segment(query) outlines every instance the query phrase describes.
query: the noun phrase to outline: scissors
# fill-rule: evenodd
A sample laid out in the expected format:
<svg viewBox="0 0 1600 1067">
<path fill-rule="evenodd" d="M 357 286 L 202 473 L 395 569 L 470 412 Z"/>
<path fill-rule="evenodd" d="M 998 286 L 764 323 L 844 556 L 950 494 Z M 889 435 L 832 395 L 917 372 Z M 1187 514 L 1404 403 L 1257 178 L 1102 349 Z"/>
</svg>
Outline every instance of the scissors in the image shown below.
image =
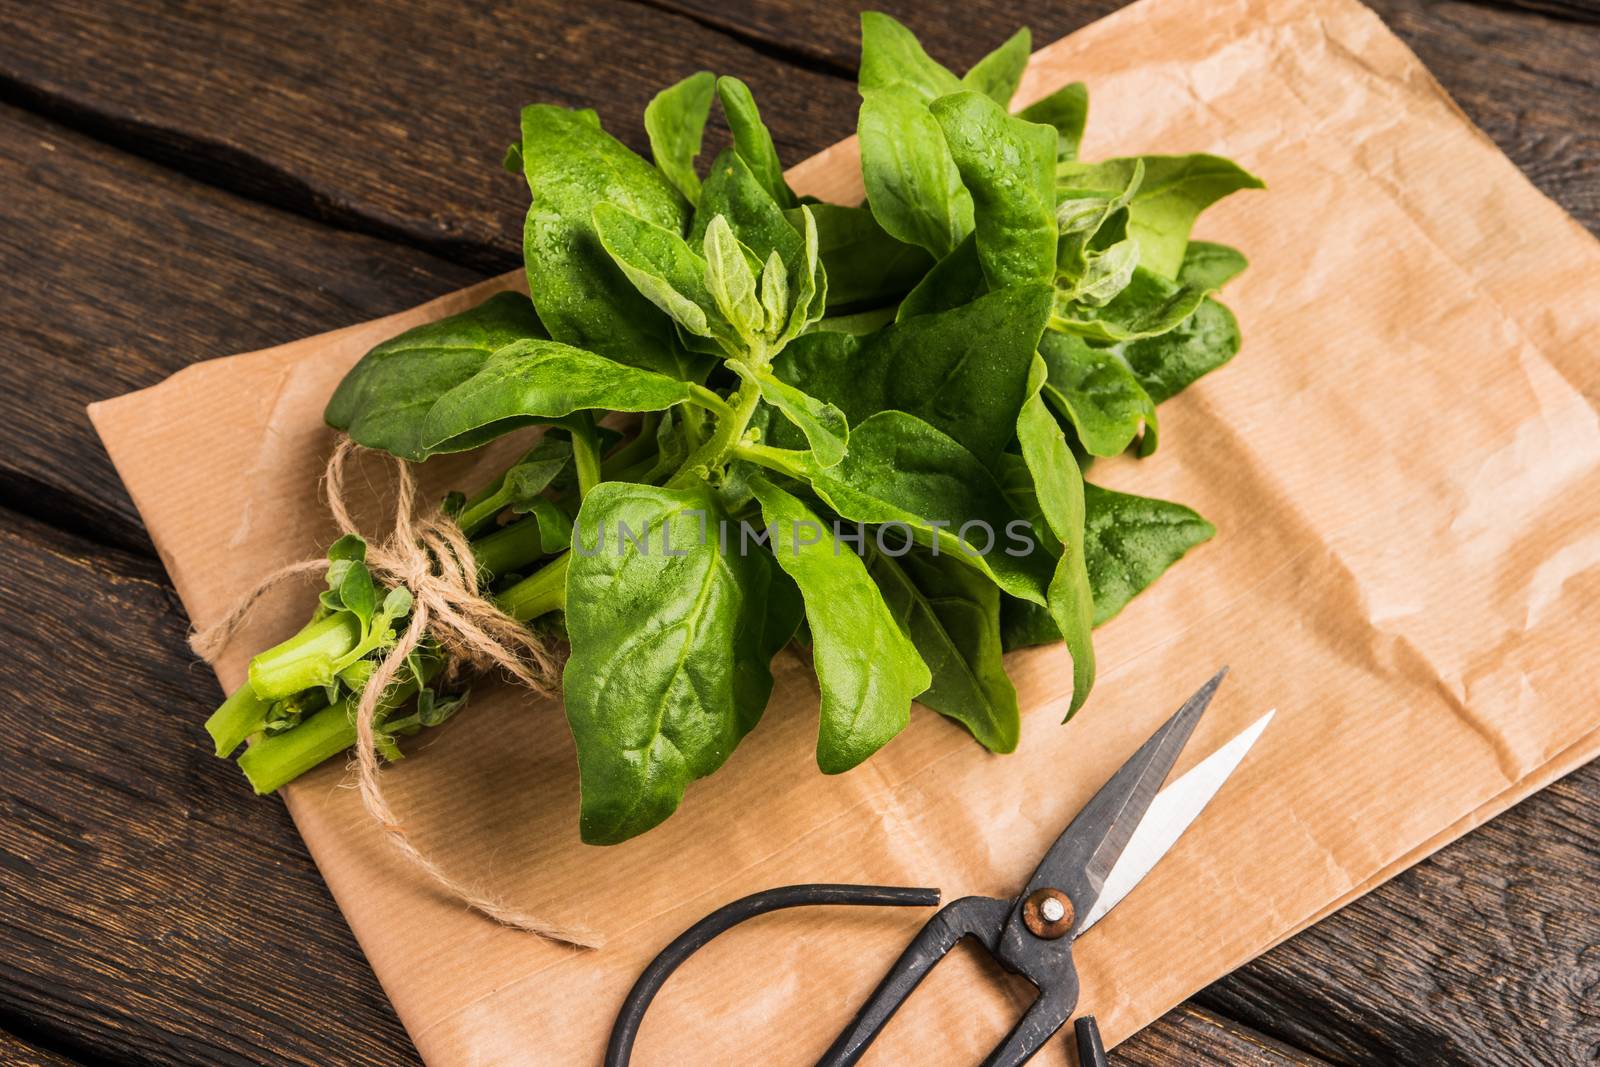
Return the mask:
<svg viewBox="0 0 1600 1067">
<path fill-rule="evenodd" d="M 1005 969 L 1029 978 L 1040 994 L 1011 1031 L 984 1061 L 985 1067 L 1010 1067 L 1028 1061 L 1070 1019 L 1079 998 L 1079 981 L 1072 957 L 1072 944 L 1123 899 L 1164 856 L 1237 767 L 1272 718 L 1271 710 L 1158 794 L 1227 671 L 1224 667 L 1181 706 L 1100 789 L 1052 844 L 1020 893 L 1010 900 L 968 895 L 945 906 L 925 924 L 854 1018 L 818 1062 L 818 1067 L 847 1067 L 858 1062 L 887 1022 L 939 961 L 965 936 L 978 940 Z M 931 906 L 940 902 L 938 889 L 810 884 L 784 887 L 744 897 L 712 913 L 674 940 L 644 971 L 625 1000 L 607 1044 L 606 1067 L 626 1067 L 644 1012 L 666 979 L 691 954 L 720 933 L 749 918 L 783 908 L 820 904 Z M 1074 1023 L 1081 1067 L 1103 1067 L 1108 1061 L 1092 1015 Z"/>
</svg>

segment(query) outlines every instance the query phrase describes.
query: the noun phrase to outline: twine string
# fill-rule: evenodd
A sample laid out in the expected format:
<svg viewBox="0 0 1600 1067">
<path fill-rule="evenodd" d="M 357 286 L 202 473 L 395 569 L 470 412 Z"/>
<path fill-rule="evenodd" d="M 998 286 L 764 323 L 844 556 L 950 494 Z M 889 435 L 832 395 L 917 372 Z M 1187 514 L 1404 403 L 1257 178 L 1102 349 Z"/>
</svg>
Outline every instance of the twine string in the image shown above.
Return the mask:
<svg viewBox="0 0 1600 1067">
<path fill-rule="evenodd" d="M 415 479 L 407 462 L 397 459 L 393 530 L 388 539 L 367 539 L 351 516 L 344 484 L 348 462 L 361 448 L 346 436 L 334 450 L 321 481 L 331 517 L 341 533 L 362 536 L 367 543 L 366 564 L 376 579 L 389 586 L 405 586 L 414 597 L 409 623 L 361 687 L 354 715 L 357 735 L 355 768 L 362 805 L 403 857 L 451 897 L 498 923 L 561 943 L 588 948 L 600 947 L 599 937 L 587 928 L 554 923 L 492 897 L 453 877 L 416 846 L 384 795 L 377 744 L 383 694 L 394 682 L 402 666 L 426 636 L 435 639 L 446 657 L 446 678 L 500 669 L 540 696 L 551 696 L 559 686 L 560 660 L 530 629 L 513 619 L 483 595 L 470 545 L 462 530 L 436 506 L 418 515 Z M 191 647 L 202 657 L 212 661 L 235 635 L 264 595 L 289 579 L 327 570 L 327 559 L 293 561 L 267 575 L 218 622 L 191 635 Z"/>
</svg>

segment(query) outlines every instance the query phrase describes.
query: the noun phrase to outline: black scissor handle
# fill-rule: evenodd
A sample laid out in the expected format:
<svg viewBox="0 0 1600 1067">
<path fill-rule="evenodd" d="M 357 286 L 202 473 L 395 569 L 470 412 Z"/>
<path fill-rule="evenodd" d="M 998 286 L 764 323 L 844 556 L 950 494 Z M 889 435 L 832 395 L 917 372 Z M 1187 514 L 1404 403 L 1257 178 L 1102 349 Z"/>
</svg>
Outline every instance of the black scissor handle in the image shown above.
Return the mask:
<svg viewBox="0 0 1600 1067">
<path fill-rule="evenodd" d="M 1012 906 L 1012 901 L 970 895 L 952 902 L 931 918 L 897 960 L 846 1030 L 842 1032 L 819 1061 L 816 1067 L 849 1067 L 857 1062 L 893 1015 L 927 975 L 962 938 L 971 936 L 981 941 L 992 952 Z"/>
<path fill-rule="evenodd" d="M 773 911 L 808 905 L 936 906 L 941 898 L 938 889 L 829 884 L 803 884 L 772 889 L 741 898 L 711 913 L 676 938 L 651 962 L 631 989 L 617 1017 L 607 1045 L 605 1067 L 627 1067 L 639 1028 L 650 1002 L 673 972 L 694 952 L 720 934 L 743 921 Z"/>
</svg>

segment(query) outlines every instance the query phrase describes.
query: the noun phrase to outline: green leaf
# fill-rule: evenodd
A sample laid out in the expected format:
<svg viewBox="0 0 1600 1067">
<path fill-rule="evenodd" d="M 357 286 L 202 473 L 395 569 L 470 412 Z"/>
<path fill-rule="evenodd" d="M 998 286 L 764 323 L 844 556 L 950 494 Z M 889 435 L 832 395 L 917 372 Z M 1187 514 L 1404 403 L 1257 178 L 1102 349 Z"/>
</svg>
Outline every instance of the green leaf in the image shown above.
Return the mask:
<svg viewBox="0 0 1600 1067">
<path fill-rule="evenodd" d="M 1023 400 L 1029 367 L 1050 311 L 1051 291 L 1047 285 L 1016 286 L 989 294 L 953 310 L 910 318 L 863 338 L 832 332 L 815 332 L 796 339 L 774 363 L 775 375 L 814 397 L 837 406 L 852 427 L 879 411 L 896 410 L 916 415 L 988 463 L 1011 442 L 1017 412 Z"/>
<path fill-rule="evenodd" d="M 1170 331 L 1124 345 L 1121 349 L 1123 357 L 1153 402 L 1160 403 L 1176 394 L 1202 376 L 1229 361 L 1240 348 L 1240 335 L 1237 323 L 1229 308 L 1207 297 L 1191 315 Z"/>
<path fill-rule="evenodd" d="M 780 349 L 820 320 L 824 314 L 828 300 L 828 278 L 820 257 L 820 236 L 809 206 L 801 206 L 800 213 L 802 228 L 802 257 L 791 270 L 799 273 L 800 286 L 785 327 L 774 343 L 774 351 Z"/>
<path fill-rule="evenodd" d="M 834 466 L 843 459 L 847 451 L 848 425 L 845 416 L 834 405 L 818 399 L 766 372 L 757 372 L 741 364 L 730 361 L 730 366 L 748 383 L 760 390 L 763 400 L 774 407 L 802 432 L 816 462 L 823 468 Z"/>
<path fill-rule="evenodd" d="M 358 534 L 344 534 L 332 543 L 327 552 L 327 558 L 331 561 L 347 560 L 360 562 L 365 560 L 367 548 L 365 540 Z"/>
<path fill-rule="evenodd" d="M 806 461 L 804 453 L 765 457 L 808 481 L 825 502 L 847 520 L 877 525 L 897 524 L 919 544 L 934 547 L 988 576 L 1007 593 L 1042 604 L 1054 562 L 1044 553 L 1035 551 L 1018 516 L 992 474 L 980 460 L 954 440 L 914 416 L 896 410 L 876 414 L 851 429 L 848 454 L 838 465 L 824 470 Z"/>
<path fill-rule="evenodd" d="M 599 204 L 594 211 L 595 229 L 604 248 L 638 291 L 692 335 L 730 338 L 734 334 L 706 287 L 707 262 L 675 231 L 653 224 L 611 204 Z"/>
<path fill-rule="evenodd" d="M 423 437 L 430 452 L 453 452 L 475 447 L 517 427 L 555 419 L 580 411 L 597 409 L 629 412 L 661 410 L 685 401 L 692 394 L 688 382 L 634 367 L 554 341 L 522 341 L 502 348 L 473 376 L 438 399 L 424 420 Z"/>
<path fill-rule="evenodd" d="M 1157 427 L 1155 405 L 1131 371 L 1108 350 L 1092 348 L 1078 337 L 1050 332 L 1041 339 L 1039 353 L 1049 373 L 1041 394 L 1071 421 L 1085 450 L 1096 456 L 1113 456 L 1125 450 L 1143 426 L 1153 439 Z"/>
<path fill-rule="evenodd" d="M 923 247 L 936 257 L 944 257 L 973 229 L 973 204 L 926 99 L 912 90 L 900 87 L 864 91 L 858 123 L 863 178 L 871 211 L 884 230 L 901 241 Z"/>
<path fill-rule="evenodd" d="M 926 54 L 911 30 L 890 15 L 867 10 L 860 15 L 862 37 L 859 86 L 862 91 L 905 86 L 926 102 L 961 89 L 963 84 L 952 72 Z"/>
<path fill-rule="evenodd" d="M 701 184 L 693 165 L 702 148 L 704 131 L 717 81 L 710 71 L 700 71 L 656 94 L 645 108 L 643 119 L 655 165 L 692 205 L 698 202 Z"/>
<path fill-rule="evenodd" d="M 359 444 L 416 462 L 431 454 L 422 441 L 422 423 L 429 409 L 438 398 L 479 371 L 492 353 L 515 341 L 547 336 L 526 296 L 513 292 L 501 292 L 469 310 L 409 330 L 373 348 L 345 376 L 330 398 L 323 417 L 330 426 L 344 431 Z"/>
<path fill-rule="evenodd" d="M 1049 283 L 1055 275 L 1058 231 L 1055 216 L 1054 166 L 1057 135 L 1053 128 L 1010 116 L 999 103 L 980 93 L 968 91 L 938 99 L 930 106 L 974 205 L 975 232 L 979 259 L 991 288 L 1029 282 Z"/>
<path fill-rule="evenodd" d="M 936 257 L 943 257 L 972 230 L 972 205 L 936 121 L 926 107 L 934 99 L 963 89 L 960 79 L 925 53 L 911 31 L 890 16 L 866 11 L 861 15 L 862 37 L 859 88 L 863 99 L 858 121 L 863 176 L 872 213 L 886 231 L 899 240 L 925 248 Z"/>
<path fill-rule="evenodd" d="M 1248 267 L 1248 261 L 1242 253 L 1232 247 L 1217 243 L 1202 241 L 1191 241 L 1186 248 L 1177 279 L 1182 284 L 1199 286 L 1211 291 L 1220 290 L 1227 282 Z"/>
<path fill-rule="evenodd" d="M 1018 112 L 1019 117 L 1028 121 L 1047 125 L 1056 130 L 1058 138 L 1056 156 L 1058 162 L 1075 160 L 1080 146 L 1088 112 L 1088 93 L 1084 83 L 1074 82 L 1060 89 Z"/>
<path fill-rule="evenodd" d="M 1067 645 L 1073 661 L 1073 694 L 1067 715 L 1068 719 L 1082 706 L 1093 685 L 1096 668 L 1091 634 L 1095 609 L 1084 550 L 1085 526 L 1085 491 L 1081 473 L 1057 424 L 1040 395 L 1047 376 L 1045 361 L 1036 357 L 1030 372 L 1027 397 L 1017 421 L 1017 436 L 1024 461 L 1031 476 L 1040 511 L 1062 551 L 1048 587 L 1047 602 L 1051 617 Z"/>
<path fill-rule="evenodd" d="M 374 614 L 377 607 L 376 587 L 369 570 L 364 563 L 352 561 L 350 566 L 343 571 L 339 586 L 339 598 L 343 607 L 356 615 L 360 622 L 364 634 L 371 628 Z"/>
<path fill-rule="evenodd" d="M 1085 526 L 1084 552 L 1094 604 L 1094 626 L 1108 621 L 1192 548 L 1214 536 L 1215 528 L 1191 509 L 1175 503 L 1116 492 L 1084 482 Z M 1060 633 L 1051 618 L 1034 604 L 1008 598 L 1002 606 L 1002 629 L 1006 650 L 1060 640 Z"/>
<path fill-rule="evenodd" d="M 963 86 L 984 94 L 1002 108 L 1008 107 L 1020 83 L 1031 53 L 1031 32 L 1026 28 L 1022 28 L 1000 46 L 979 60 L 961 79 Z"/>
<path fill-rule="evenodd" d="M 1004 669 L 1000 629 L 1000 592 L 987 578 L 945 555 L 935 556 L 919 548 L 897 558 L 875 549 L 871 550 L 869 569 L 892 613 L 909 636 L 931 674 L 930 687 L 917 698 L 921 703 L 965 726 L 981 744 L 993 752 L 1013 752 L 1019 739 L 1020 719 L 1017 694 Z"/>
<path fill-rule="evenodd" d="M 1058 293 L 1056 306 L 1050 322 L 1050 329 L 1096 340 L 1111 342 L 1142 339 L 1166 333 L 1193 314 L 1207 296 L 1207 290 L 1199 286 L 1179 284 L 1142 267 L 1136 267 L 1127 286 L 1103 306 L 1092 306 L 1071 299 L 1071 293 Z"/>
<path fill-rule="evenodd" d="M 819 254 L 827 274 L 830 311 L 859 305 L 869 306 L 891 301 L 908 293 L 933 265 L 934 260 L 924 248 L 896 240 L 882 228 L 867 208 L 817 204 L 807 206 L 815 220 L 819 236 Z M 792 224 L 801 224 L 799 208 L 786 213 Z"/>
<path fill-rule="evenodd" d="M 585 843 L 612 845 L 657 825 L 677 807 L 689 782 L 715 771 L 760 718 L 772 689 L 766 628 L 772 561 L 765 553 L 726 552 L 719 543 L 717 523 L 728 520 L 709 487 L 669 490 L 628 483 L 604 482 L 587 494 L 578 517 L 567 577 L 566 624 L 572 650 L 564 671 L 565 709 L 578 751 L 581 794 L 580 830 Z M 621 536 L 621 524 L 637 536 Z"/>
<path fill-rule="evenodd" d="M 734 141 L 734 151 L 750 168 L 753 174 L 776 203 L 785 208 L 796 206 L 798 202 L 785 180 L 782 167 L 770 132 L 762 121 L 751 92 L 743 82 L 736 78 L 725 76 L 717 79 L 716 86 Z"/>
<path fill-rule="evenodd" d="M 1226 195 L 1242 189 L 1264 188 L 1264 182 L 1229 160 L 1204 153 L 1178 156 L 1155 155 L 1114 159 L 1095 164 L 1064 163 L 1058 170 L 1058 182 L 1076 188 L 1122 189 L 1134 164 L 1143 162 L 1144 178 L 1130 204 L 1129 234 L 1140 244 L 1140 262 L 1148 269 L 1169 279 L 1178 275 L 1194 221 L 1201 211 Z"/>
<path fill-rule="evenodd" d="M 756 276 L 746 256 L 744 247 L 734 234 L 725 216 L 718 215 L 711 220 L 704 237 L 706 287 L 721 315 L 744 340 L 746 345 L 753 347 L 765 333 L 765 313 L 758 296 Z"/>
<path fill-rule="evenodd" d="M 1215 536 L 1215 527 L 1186 506 L 1162 500 L 1121 493 L 1085 484 L 1086 523 L 1085 538 L 1088 571 L 1095 598 L 1095 626 L 1107 621 L 1193 547 Z"/>
<path fill-rule="evenodd" d="M 972 302 L 988 291 L 988 284 L 978 255 L 975 234 L 968 234 L 959 245 L 935 265 L 902 301 L 895 315 L 896 321 L 904 321 L 918 316 L 950 310 Z"/>
<path fill-rule="evenodd" d="M 681 234 L 688 215 L 687 203 L 661 172 L 603 131 L 592 115 L 547 105 L 530 105 L 522 113 L 524 167 L 532 198 L 523 235 L 529 285 L 541 320 L 553 339 L 632 365 L 683 378 L 696 378 L 705 364 L 703 358 L 683 348 L 670 319 L 641 295 L 600 243 L 593 220 L 595 206 L 609 202 L 646 221 Z"/>
<path fill-rule="evenodd" d="M 513 505 L 513 512 L 531 514 L 537 523 L 540 548 L 543 554 L 554 554 L 570 547 L 573 527 L 573 521 L 557 504 L 548 498 L 538 497 L 519 505 Z"/>
<path fill-rule="evenodd" d="M 779 254 L 774 250 L 769 256 L 760 276 L 760 302 L 765 315 L 764 333 L 774 336 L 780 334 L 787 325 L 789 306 L 789 292 L 787 272 Z"/>
<path fill-rule="evenodd" d="M 813 663 L 821 692 L 820 722 L 816 754 L 820 770 L 833 775 L 857 766 L 895 736 L 909 722 L 911 700 L 928 687 L 931 677 L 913 644 L 894 619 L 859 555 L 840 545 L 829 528 L 799 500 L 759 477 L 751 485 L 771 534 L 773 554 L 800 589 L 812 638 Z"/>
<path fill-rule="evenodd" d="M 778 251 L 793 279 L 801 277 L 806 257 L 805 240 L 801 229 L 790 222 L 783 210 L 740 156 L 730 150 L 719 155 L 707 177 L 688 238 L 691 245 L 703 245 L 707 230 L 714 217 L 723 217 L 735 236 L 749 251 L 751 271 L 759 270 L 773 250 Z"/>
</svg>

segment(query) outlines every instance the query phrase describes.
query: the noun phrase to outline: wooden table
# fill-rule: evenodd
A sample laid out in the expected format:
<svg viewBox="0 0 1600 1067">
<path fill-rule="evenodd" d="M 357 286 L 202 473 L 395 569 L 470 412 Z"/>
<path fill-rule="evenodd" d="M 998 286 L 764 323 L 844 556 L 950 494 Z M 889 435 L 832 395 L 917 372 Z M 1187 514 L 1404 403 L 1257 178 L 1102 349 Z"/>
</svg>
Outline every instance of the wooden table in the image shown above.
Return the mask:
<svg viewBox="0 0 1600 1067">
<path fill-rule="evenodd" d="M 186 621 L 138 518 L 85 420 L 84 403 L 152 383 L 191 362 L 311 334 L 404 308 L 518 263 L 523 189 L 497 165 L 525 101 L 597 106 L 626 141 L 643 148 L 637 115 L 654 89 L 701 66 L 742 75 L 753 87 L 786 159 L 796 161 L 850 132 L 854 119 L 855 6 L 833 0 L 593 0 L 486 11 L 464 0 L 437 0 L 411 9 L 274 0 L 239 3 L 0 0 L 0 627 L 5 635 L 0 710 L 0 1063 L 397 1064 L 416 1056 L 279 804 L 250 798 L 234 768 L 209 756 L 198 726 L 218 695 L 212 676 L 185 651 Z M 1575 774 L 1352 906 L 1202 992 L 1116 1051 L 1119 1064 L 1595 1063 L 1600 1060 L 1600 764 Z M 1593 230 L 1600 226 L 1600 13 L 1594 0 L 1528 0 L 1521 4 L 1381 0 L 1378 7 L 1479 125 L 1544 189 Z M 970 0 L 960 5 L 889 4 L 951 65 L 965 65 L 1021 23 L 1047 42 L 1119 6 L 1117 0 L 1040 3 Z"/>
</svg>

